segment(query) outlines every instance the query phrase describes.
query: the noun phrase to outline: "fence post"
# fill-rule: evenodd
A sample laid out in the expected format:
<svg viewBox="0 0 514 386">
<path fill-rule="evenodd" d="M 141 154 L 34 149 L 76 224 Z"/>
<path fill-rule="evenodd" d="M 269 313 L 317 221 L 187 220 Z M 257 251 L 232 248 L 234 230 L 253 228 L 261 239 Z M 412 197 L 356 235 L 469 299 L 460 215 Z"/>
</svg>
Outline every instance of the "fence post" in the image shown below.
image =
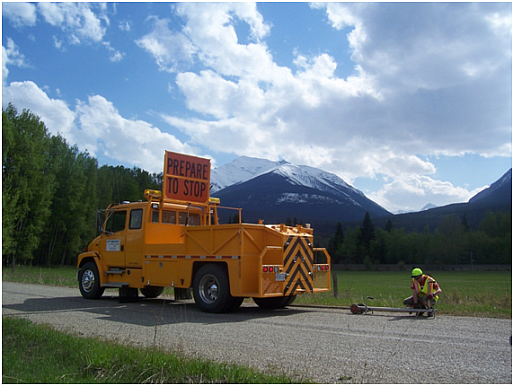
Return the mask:
<svg viewBox="0 0 514 386">
<path fill-rule="evenodd" d="M 337 300 L 338 296 L 338 289 L 337 274 L 336 272 L 332 272 L 333 286 L 334 294 L 334 296 Z"/>
</svg>

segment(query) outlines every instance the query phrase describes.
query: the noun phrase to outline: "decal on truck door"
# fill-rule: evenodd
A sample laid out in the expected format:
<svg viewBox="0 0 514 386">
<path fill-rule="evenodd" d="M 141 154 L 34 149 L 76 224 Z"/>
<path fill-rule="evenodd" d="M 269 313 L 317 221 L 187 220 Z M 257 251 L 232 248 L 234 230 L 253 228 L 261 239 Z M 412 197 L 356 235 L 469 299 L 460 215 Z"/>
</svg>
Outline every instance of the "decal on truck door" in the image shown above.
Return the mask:
<svg viewBox="0 0 514 386">
<path fill-rule="evenodd" d="M 118 239 L 114 240 L 106 240 L 106 251 L 109 252 L 119 252 L 120 250 L 120 240 Z"/>
</svg>

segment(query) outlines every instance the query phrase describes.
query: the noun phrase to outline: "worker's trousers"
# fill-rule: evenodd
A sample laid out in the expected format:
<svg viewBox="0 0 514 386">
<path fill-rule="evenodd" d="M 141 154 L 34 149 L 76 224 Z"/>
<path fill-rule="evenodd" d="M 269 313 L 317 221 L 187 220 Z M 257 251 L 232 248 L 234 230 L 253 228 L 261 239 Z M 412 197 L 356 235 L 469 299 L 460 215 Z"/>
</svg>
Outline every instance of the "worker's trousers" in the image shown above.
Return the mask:
<svg viewBox="0 0 514 386">
<path fill-rule="evenodd" d="M 429 301 L 428 295 L 426 295 L 420 298 L 418 295 L 418 305 L 423 305 L 427 306 L 428 304 L 428 299 Z M 404 299 L 403 304 L 408 307 L 412 307 L 414 304 L 413 296 L 407 297 L 409 298 Z M 432 299 L 432 306 L 434 306 L 436 301 L 435 299 Z"/>
</svg>

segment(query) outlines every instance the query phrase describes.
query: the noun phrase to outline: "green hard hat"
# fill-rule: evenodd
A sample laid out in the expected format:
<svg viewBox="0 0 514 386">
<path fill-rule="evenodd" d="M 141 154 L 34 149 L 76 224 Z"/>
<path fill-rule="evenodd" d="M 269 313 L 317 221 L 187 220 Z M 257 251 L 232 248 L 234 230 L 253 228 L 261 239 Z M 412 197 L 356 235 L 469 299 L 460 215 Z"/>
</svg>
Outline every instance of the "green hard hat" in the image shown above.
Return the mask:
<svg viewBox="0 0 514 386">
<path fill-rule="evenodd" d="M 421 275 L 423 274 L 422 270 L 418 268 L 414 268 L 412 271 L 412 277 L 422 276 Z"/>
</svg>

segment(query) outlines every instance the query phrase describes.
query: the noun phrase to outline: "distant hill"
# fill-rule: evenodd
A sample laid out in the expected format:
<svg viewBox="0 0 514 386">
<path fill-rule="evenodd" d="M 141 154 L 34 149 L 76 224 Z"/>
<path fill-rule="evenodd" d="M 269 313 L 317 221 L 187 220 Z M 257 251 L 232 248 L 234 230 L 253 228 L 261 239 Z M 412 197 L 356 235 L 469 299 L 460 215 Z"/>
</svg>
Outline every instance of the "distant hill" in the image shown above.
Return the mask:
<svg viewBox="0 0 514 386">
<path fill-rule="evenodd" d="M 468 201 L 470 204 L 477 203 L 488 203 L 493 205 L 502 204 L 512 204 L 512 169 L 508 170 L 501 178 L 492 184 L 489 188 L 485 189 L 477 194 Z"/>
</svg>

